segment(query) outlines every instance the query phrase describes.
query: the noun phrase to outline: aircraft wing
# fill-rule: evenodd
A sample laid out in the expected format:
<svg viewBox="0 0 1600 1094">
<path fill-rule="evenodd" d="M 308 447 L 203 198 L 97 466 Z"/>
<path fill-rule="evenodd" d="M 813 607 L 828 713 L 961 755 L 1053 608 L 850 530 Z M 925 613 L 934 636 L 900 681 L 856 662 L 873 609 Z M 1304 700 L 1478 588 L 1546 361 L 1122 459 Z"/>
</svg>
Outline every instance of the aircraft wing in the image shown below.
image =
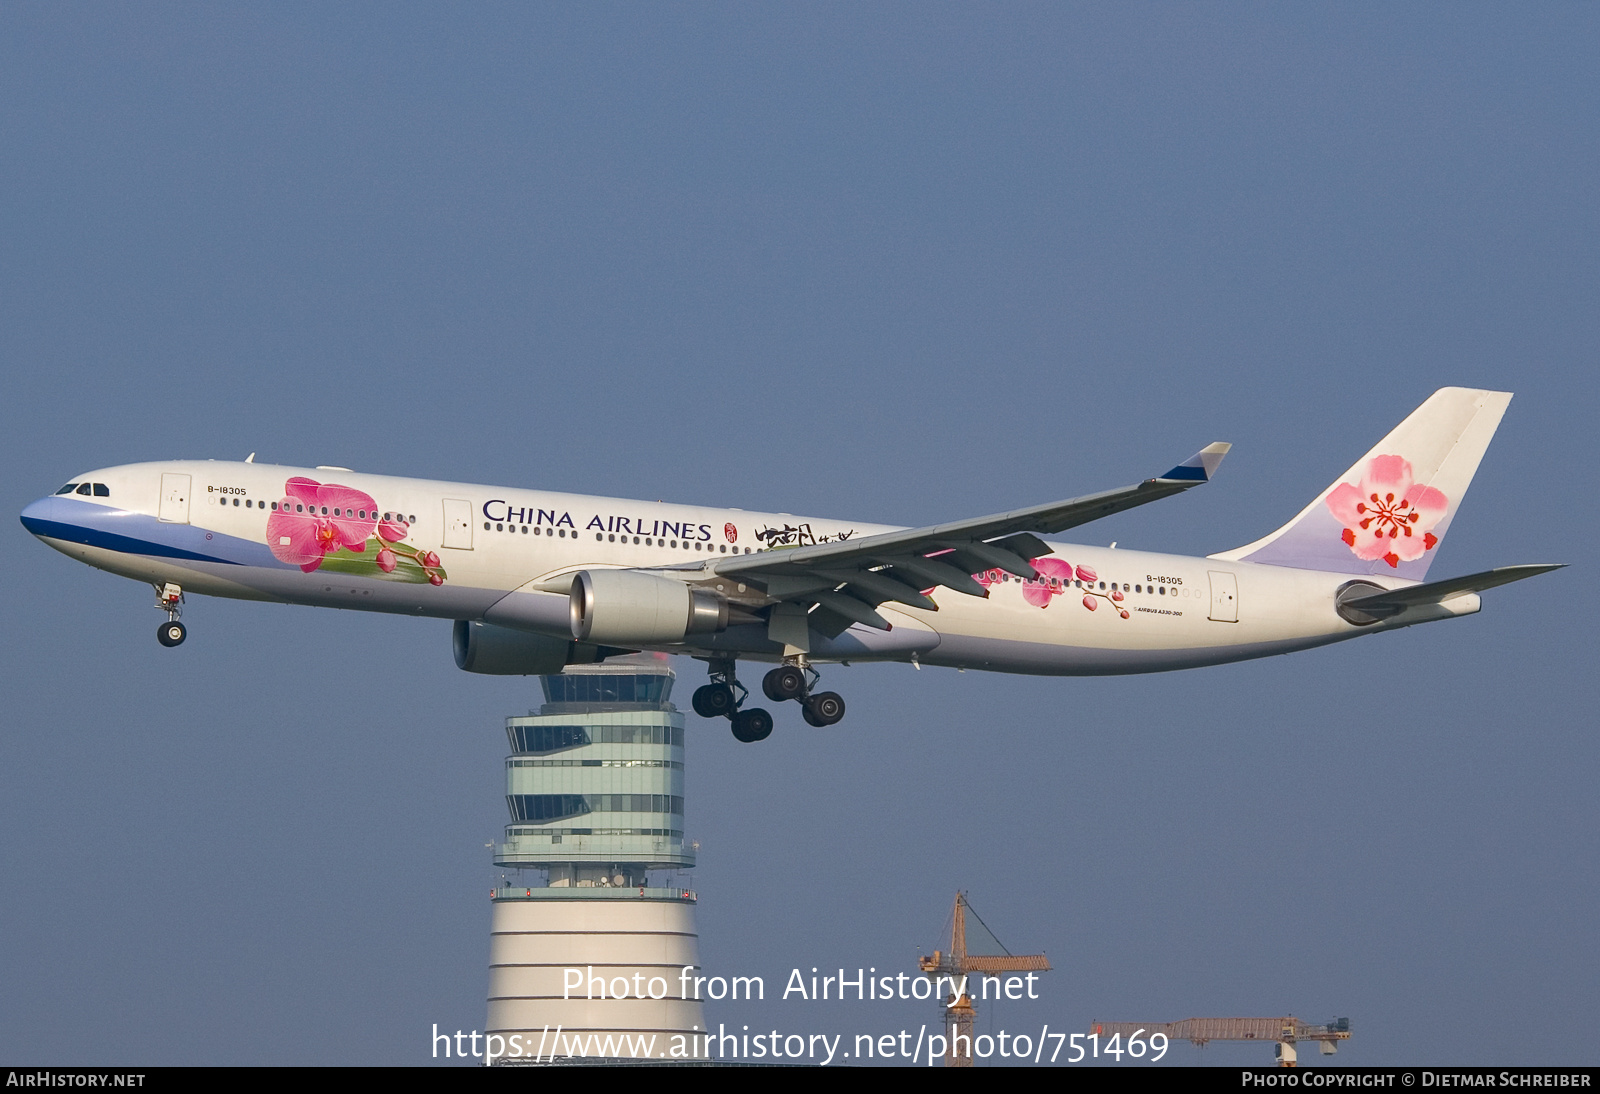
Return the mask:
<svg viewBox="0 0 1600 1094">
<path fill-rule="evenodd" d="M 1040 576 L 1028 560 L 1053 553 L 1038 535 L 1056 533 L 1181 492 L 1208 481 L 1231 446 L 1218 441 L 1162 475 L 1131 486 L 994 515 L 830 543 L 767 551 L 718 561 L 711 567 L 716 574 L 763 587 L 768 598 L 818 606 L 810 624 L 825 633 L 837 634 L 854 622 L 885 630 L 890 626 L 874 609 L 886 601 L 937 611 L 936 603 L 921 591 L 940 586 L 982 598 L 988 592 L 970 575 L 995 568 L 1030 580 Z"/>
</svg>

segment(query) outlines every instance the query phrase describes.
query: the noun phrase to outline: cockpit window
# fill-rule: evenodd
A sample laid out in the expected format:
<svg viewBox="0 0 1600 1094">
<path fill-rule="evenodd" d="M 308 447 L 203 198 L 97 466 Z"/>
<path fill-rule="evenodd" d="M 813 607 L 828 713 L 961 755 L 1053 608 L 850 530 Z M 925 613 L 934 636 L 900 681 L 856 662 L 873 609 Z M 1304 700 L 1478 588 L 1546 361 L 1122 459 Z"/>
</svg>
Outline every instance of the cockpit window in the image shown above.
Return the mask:
<svg viewBox="0 0 1600 1094">
<path fill-rule="evenodd" d="M 93 496 L 100 497 L 110 497 L 110 492 L 106 484 L 98 483 L 93 483 Z"/>
<path fill-rule="evenodd" d="M 80 495 L 91 495 L 91 483 L 82 483 L 77 488 L 76 493 Z"/>
<path fill-rule="evenodd" d="M 77 489 L 79 485 L 78 483 L 67 483 L 55 493 L 58 495 L 62 495 L 71 493 Z"/>
</svg>

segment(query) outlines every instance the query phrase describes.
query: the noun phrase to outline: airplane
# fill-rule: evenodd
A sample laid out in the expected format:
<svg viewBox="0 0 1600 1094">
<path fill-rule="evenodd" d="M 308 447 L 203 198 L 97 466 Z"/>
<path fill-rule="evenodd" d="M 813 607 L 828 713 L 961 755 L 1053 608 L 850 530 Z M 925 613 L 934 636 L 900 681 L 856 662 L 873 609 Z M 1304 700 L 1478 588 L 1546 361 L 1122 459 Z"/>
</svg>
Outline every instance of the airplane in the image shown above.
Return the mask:
<svg viewBox="0 0 1600 1094">
<path fill-rule="evenodd" d="M 1510 400 L 1510 393 L 1446 387 L 1433 395 L 1289 522 L 1253 543 L 1200 558 L 1052 542 L 1041 539 L 1190 489 L 1211 480 L 1230 445 L 1215 442 L 1165 473 L 1129 486 L 1003 513 L 918 528 L 376 475 L 339 467 L 293 468 L 245 462 L 193 461 L 130 464 L 83 473 L 23 510 L 22 524 L 46 544 L 89 565 L 152 584 L 166 618 L 157 638 L 171 648 L 187 637 L 180 611 L 188 593 L 449 619 L 456 665 L 475 674 L 541 675 L 643 649 L 705 660 L 710 681 L 694 693 L 692 706 L 704 718 L 727 717 L 738 741 L 762 741 L 775 724 L 737 679 L 738 660 L 775 664 L 761 682 L 768 700 L 799 703 L 804 721 L 821 728 L 841 721 L 846 705 L 836 692 L 819 690 L 819 665 L 878 661 L 1038 675 L 1100 675 L 1167 671 L 1258 658 L 1479 612 L 1481 591 L 1560 567 L 1522 564 L 1430 583 L 1425 576 Z"/>
</svg>

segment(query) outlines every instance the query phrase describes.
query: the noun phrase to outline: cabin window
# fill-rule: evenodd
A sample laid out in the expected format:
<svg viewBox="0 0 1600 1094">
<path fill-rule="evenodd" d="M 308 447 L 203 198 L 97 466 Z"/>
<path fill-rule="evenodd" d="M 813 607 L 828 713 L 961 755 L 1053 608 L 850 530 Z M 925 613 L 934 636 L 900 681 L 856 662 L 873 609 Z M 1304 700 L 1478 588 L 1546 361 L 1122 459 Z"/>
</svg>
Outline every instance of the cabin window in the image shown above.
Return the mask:
<svg viewBox="0 0 1600 1094">
<path fill-rule="evenodd" d="M 527 526 L 523 525 L 521 529 L 522 534 L 528 534 L 529 530 Z"/>
</svg>

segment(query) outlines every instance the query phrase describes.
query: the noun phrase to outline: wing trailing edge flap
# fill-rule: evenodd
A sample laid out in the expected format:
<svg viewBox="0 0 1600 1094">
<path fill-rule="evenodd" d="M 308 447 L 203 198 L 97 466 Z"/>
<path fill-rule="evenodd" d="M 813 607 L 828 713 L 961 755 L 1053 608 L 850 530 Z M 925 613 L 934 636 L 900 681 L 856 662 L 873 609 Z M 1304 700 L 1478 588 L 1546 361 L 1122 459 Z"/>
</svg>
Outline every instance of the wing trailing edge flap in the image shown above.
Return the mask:
<svg viewBox="0 0 1600 1094">
<path fill-rule="evenodd" d="M 982 598 L 988 595 L 987 590 L 970 576 L 975 570 L 965 571 L 947 563 L 943 557 L 887 555 L 880 560 L 889 565 L 892 573 L 911 578 L 921 590 L 943 585 L 957 591 Z"/>
<path fill-rule="evenodd" d="M 889 631 L 892 627 L 877 611 L 853 597 L 831 592 L 812 594 L 820 612 L 824 610 L 843 619 L 846 624 L 828 637 L 834 637 L 851 623 L 860 623 L 878 630 Z M 816 621 L 825 625 L 820 628 L 826 633 L 834 621 L 825 619 Z"/>
<path fill-rule="evenodd" d="M 1471 575 L 1340 600 L 1339 608 L 1359 612 L 1377 619 L 1390 617 L 1410 608 L 1437 604 L 1468 593 L 1475 593 L 1562 568 L 1566 564 L 1529 564 L 1503 567 Z"/>
</svg>

